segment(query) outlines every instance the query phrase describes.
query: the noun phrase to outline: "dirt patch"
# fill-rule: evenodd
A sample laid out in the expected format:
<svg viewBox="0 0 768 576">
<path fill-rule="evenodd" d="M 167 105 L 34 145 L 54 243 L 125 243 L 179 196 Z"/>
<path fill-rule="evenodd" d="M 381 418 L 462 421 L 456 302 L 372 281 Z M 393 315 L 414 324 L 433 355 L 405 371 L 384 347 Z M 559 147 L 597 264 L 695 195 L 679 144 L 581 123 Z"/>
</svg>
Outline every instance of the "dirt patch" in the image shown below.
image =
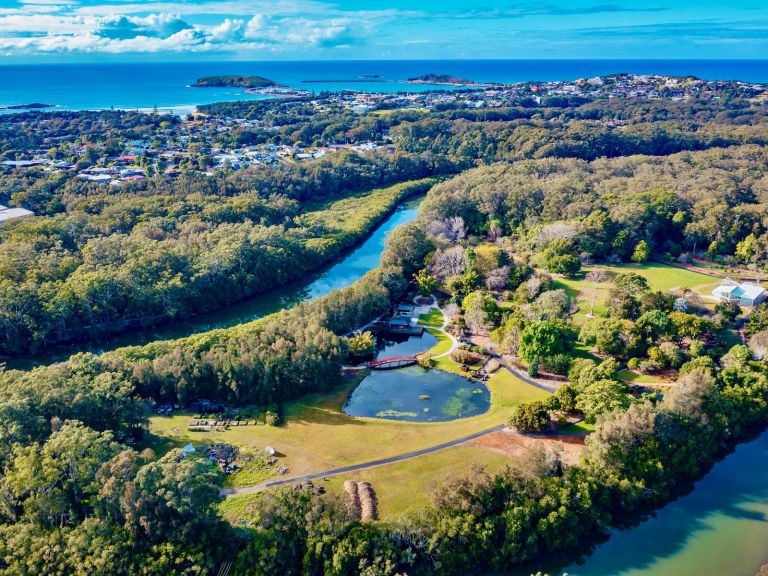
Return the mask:
<svg viewBox="0 0 768 576">
<path fill-rule="evenodd" d="M 526 436 L 503 432 L 494 432 L 468 442 L 468 444 L 504 453 L 512 458 L 518 458 L 522 456 L 530 449 L 537 446 L 544 446 L 559 451 L 563 462 L 570 465 L 577 464 L 584 449 L 585 436 L 581 435 L 547 436 Z"/>
<path fill-rule="evenodd" d="M 492 350 L 495 349 L 495 345 L 489 336 L 485 335 L 473 334 L 471 338 L 471 342 L 475 345 L 488 350 Z"/>
</svg>

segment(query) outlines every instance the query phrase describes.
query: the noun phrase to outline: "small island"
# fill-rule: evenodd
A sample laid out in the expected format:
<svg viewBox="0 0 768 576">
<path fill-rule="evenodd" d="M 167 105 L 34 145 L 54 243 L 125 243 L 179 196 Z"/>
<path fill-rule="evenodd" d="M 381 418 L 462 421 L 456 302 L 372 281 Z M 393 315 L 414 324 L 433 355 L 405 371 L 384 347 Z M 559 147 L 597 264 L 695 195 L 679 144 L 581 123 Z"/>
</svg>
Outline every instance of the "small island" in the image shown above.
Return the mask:
<svg viewBox="0 0 768 576">
<path fill-rule="evenodd" d="M 28 104 L 24 104 L 1 106 L 0 109 L 5 110 L 25 110 L 42 109 L 53 108 L 56 106 L 52 104 L 36 103 L 32 103 Z"/>
<path fill-rule="evenodd" d="M 247 89 L 262 88 L 279 87 L 280 85 L 271 80 L 258 76 L 225 75 L 223 76 L 212 76 L 199 78 L 192 86 L 199 88 L 225 87 L 236 88 L 249 88 Z"/>
<path fill-rule="evenodd" d="M 407 82 L 413 84 L 436 84 L 456 86 L 459 85 L 463 86 L 468 85 L 477 85 L 478 83 L 472 80 L 460 78 L 445 74 L 428 73 L 417 77 L 407 79 Z"/>
</svg>

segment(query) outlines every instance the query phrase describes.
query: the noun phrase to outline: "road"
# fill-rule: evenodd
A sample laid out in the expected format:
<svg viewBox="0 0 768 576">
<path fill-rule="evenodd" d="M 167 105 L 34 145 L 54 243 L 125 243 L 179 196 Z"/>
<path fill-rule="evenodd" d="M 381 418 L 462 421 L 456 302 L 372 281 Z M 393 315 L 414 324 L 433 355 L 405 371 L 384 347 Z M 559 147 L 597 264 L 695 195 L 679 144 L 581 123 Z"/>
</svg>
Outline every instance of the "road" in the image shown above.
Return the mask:
<svg viewBox="0 0 768 576">
<path fill-rule="evenodd" d="M 502 424 L 497 426 L 433 446 L 399 455 L 354 465 L 297 476 L 269 481 L 252 486 L 236 488 L 223 489 L 222 494 L 227 497 L 237 495 L 254 493 L 279 486 L 357 471 L 410 459 L 432 453 L 467 442 L 490 433 L 504 430 L 506 426 Z"/>
<path fill-rule="evenodd" d="M 490 433 L 504 430 L 506 426 L 502 424 L 497 426 L 430 447 L 395 456 L 344 467 L 331 469 L 298 476 L 267 481 L 253 486 L 223 489 L 222 494 L 227 497 L 244 494 L 256 493 L 267 489 L 320 478 L 353 472 L 410 459 L 433 453 L 451 447 L 459 445 Z M 519 379 L 535 387 L 551 393 L 557 389 L 559 383 L 551 388 L 529 377 L 525 374 L 509 365 L 497 353 L 490 354 L 499 361 L 501 365 Z M 435 329 L 441 332 L 451 339 L 453 345 L 449 351 L 436 357 L 437 358 L 448 355 L 458 347 L 458 342 L 446 329 L 448 321 L 444 314 L 443 326 Z M 437 304 L 437 300 L 435 297 L 432 307 L 442 311 Z"/>
</svg>

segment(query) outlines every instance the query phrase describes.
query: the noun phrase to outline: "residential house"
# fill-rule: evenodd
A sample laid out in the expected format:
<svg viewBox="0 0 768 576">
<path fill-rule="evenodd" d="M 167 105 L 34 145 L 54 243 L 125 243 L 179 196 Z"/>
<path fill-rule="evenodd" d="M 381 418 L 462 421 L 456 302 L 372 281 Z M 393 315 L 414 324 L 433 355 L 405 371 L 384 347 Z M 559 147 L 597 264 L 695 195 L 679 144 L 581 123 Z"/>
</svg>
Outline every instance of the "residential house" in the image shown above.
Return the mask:
<svg viewBox="0 0 768 576">
<path fill-rule="evenodd" d="M 713 290 L 712 295 L 721 302 L 733 302 L 740 305 L 755 306 L 766 300 L 766 290 L 757 283 L 749 283 L 745 282 L 739 283 L 727 277 Z"/>
</svg>

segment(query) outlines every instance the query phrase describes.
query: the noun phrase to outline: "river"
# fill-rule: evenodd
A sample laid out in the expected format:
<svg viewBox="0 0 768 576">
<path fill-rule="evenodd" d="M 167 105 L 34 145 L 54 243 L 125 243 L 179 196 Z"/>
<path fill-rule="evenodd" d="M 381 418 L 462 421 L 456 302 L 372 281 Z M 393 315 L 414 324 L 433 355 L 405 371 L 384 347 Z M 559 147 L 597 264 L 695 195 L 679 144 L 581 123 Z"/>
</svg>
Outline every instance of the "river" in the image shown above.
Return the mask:
<svg viewBox="0 0 768 576">
<path fill-rule="evenodd" d="M 695 574 L 699 576 L 753 576 L 768 558 L 768 431 L 757 439 L 739 446 L 695 484 L 693 491 L 671 503 L 644 522 L 630 529 L 611 531 L 607 540 L 579 558 L 552 559 L 516 572 L 511 576 L 526 576 L 539 570 L 553 575 L 566 573 L 572 576 L 673 576 Z M 155 340 L 177 338 L 217 328 L 224 328 L 253 320 L 304 301 L 325 295 L 334 290 L 348 286 L 379 264 L 386 237 L 395 228 L 416 219 L 420 199 L 414 199 L 404 203 L 377 227 L 367 240 L 338 261 L 298 282 L 207 315 L 192 318 L 144 331 L 115 336 L 96 343 L 67 346 L 34 358 L 13 359 L 8 366 L 21 368 L 61 360 L 78 351 L 102 352 L 122 346 L 140 344 Z"/>
<path fill-rule="evenodd" d="M 768 430 L 755 440 L 738 446 L 694 485 L 693 491 L 669 504 L 642 523 L 629 529 L 610 531 L 608 540 L 596 547 L 592 553 L 583 558 L 544 562 L 514 573 L 510 576 L 527 576 L 540 570 L 553 576 L 566 573 L 570 576 L 754 576 L 762 564 L 768 561 Z"/>
<path fill-rule="evenodd" d="M 135 331 L 103 338 L 92 343 L 84 342 L 57 346 L 35 356 L 9 358 L 5 360 L 8 369 L 28 369 L 36 365 L 42 365 L 65 360 L 74 353 L 87 351 L 99 354 L 120 347 L 138 345 L 157 340 L 175 339 L 219 328 L 226 328 L 254 320 L 302 302 L 326 295 L 331 292 L 348 286 L 379 265 L 387 235 L 397 227 L 412 221 L 416 218 L 421 197 L 405 201 L 377 226 L 364 242 L 335 262 L 291 284 L 205 315 L 196 316 L 140 331 Z"/>
</svg>

